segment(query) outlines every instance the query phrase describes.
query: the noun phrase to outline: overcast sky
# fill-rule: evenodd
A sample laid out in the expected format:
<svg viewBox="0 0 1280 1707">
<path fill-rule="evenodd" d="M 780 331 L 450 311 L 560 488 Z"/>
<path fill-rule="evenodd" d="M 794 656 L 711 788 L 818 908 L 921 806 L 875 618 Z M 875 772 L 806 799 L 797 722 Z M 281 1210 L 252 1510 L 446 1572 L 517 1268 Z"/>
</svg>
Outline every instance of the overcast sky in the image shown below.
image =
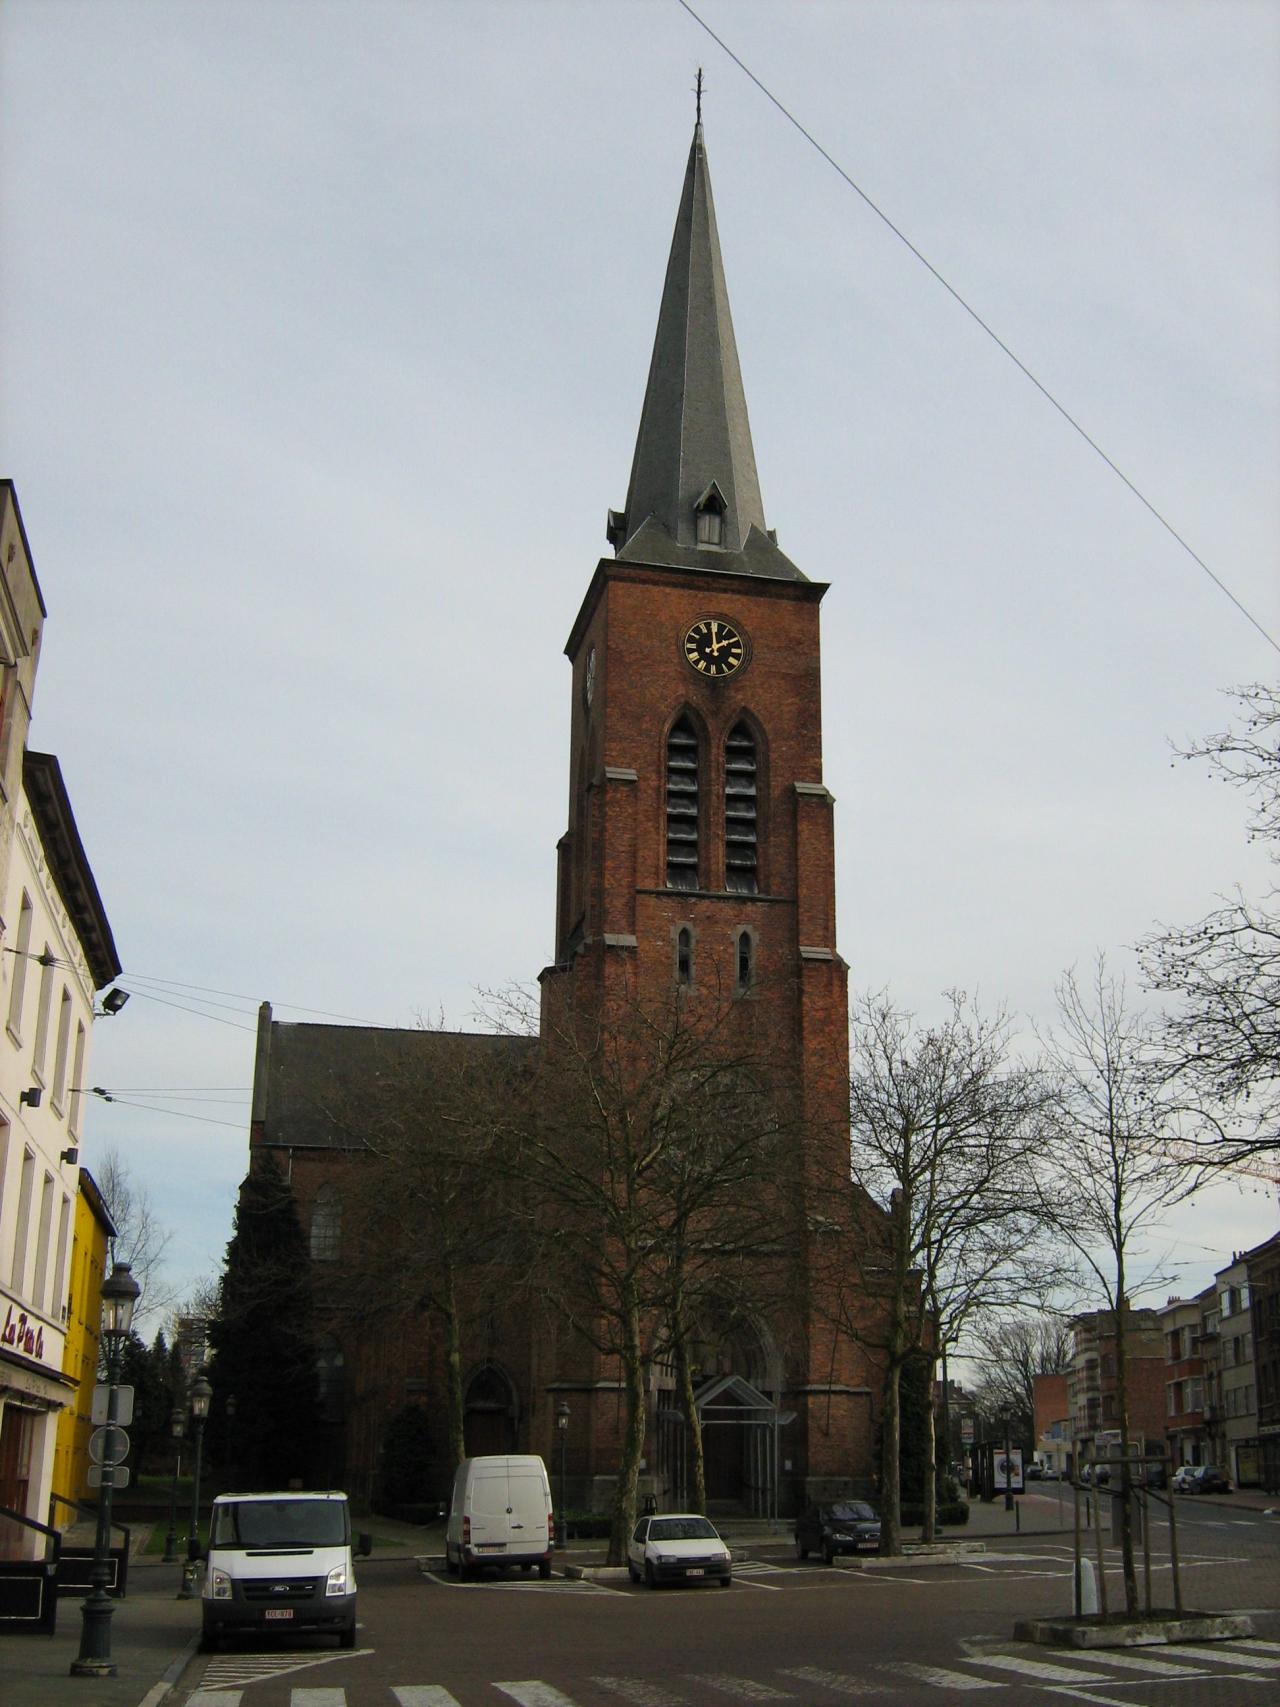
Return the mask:
<svg viewBox="0 0 1280 1707">
<path fill-rule="evenodd" d="M 1260 894 L 1274 875 L 1244 837 L 1245 804 L 1169 747 L 1224 726 L 1231 685 L 1276 675 L 1276 651 L 676 0 L 7 0 L 0 12 L 0 470 L 15 480 L 48 614 L 30 743 L 58 755 L 135 999 L 94 1031 L 90 1080 L 118 1097 L 89 1100 L 85 1163 L 116 1145 L 174 1234 L 169 1279 L 180 1288 L 218 1269 L 245 1160 L 255 1006 L 269 998 L 279 1018 L 471 1024 L 476 989 L 533 978 L 553 952 L 555 842 L 566 826 L 569 669 L 561 651 L 627 480 L 702 63 L 709 161 L 766 512 L 788 556 L 822 582 L 826 781 L 837 798 L 839 941 L 855 989 L 881 987 L 926 1016 L 955 985 L 1046 1025 L 1061 970 L 1105 952 L 1141 1004 L 1131 946 L 1158 921 L 1191 921 L 1237 882 Z M 1280 636 L 1278 362 L 1280 9 L 1272 0 L 700 2 L 699 13 L 1097 441 L 1273 636 Z M 1155 1247 L 1188 1291 L 1277 1226 L 1274 1194 L 1225 1186 Z"/>
</svg>

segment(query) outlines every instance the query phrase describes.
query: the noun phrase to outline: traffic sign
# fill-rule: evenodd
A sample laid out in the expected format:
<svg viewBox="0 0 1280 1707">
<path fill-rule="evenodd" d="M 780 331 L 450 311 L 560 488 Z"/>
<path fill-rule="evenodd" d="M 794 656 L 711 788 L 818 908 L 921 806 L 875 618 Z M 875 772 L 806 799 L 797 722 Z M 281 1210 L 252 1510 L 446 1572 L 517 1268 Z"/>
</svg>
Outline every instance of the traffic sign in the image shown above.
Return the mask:
<svg viewBox="0 0 1280 1707">
<path fill-rule="evenodd" d="M 130 1384 L 116 1387 L 116 1416 L 112 1420 L 120 1426 L 128 1427 L 133 1420 L 134 1404 L 134 1388 Z M 105 1425 L 108 1420 L 108 1404 L 110 1388 L 106 1383 L 99 1383 L 94 1390 L 91 1411 L 91 1421 L 95 1427 Z"/>
<path fill-rule="evenodd" d="M 106 1486 L 118 1489 L 128 1486 L 130 1479 L 130 1468 L 120 1465 L 94 1465 L 89 1466 L 87 1477 L 88 1485 L 92 1487 Z"/>
<path fill-rule="evenodd" d="M 91 1436 L 89 1442 L 89 1454 L 94 1463 L 111 1466 L 122 1464 L 129 1451 L 129 1436 L 124 1428 L 113 1425 L 97 1429 Z"/>
</svg>

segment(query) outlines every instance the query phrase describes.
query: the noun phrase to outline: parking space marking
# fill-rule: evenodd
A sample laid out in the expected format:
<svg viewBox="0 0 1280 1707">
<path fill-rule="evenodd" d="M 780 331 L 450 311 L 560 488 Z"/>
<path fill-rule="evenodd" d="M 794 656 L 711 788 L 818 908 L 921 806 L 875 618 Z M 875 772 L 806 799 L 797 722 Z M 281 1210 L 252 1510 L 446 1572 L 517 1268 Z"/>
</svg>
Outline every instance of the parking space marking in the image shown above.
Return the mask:
<svg viewBox="0 0 1280 1707">
<path fill-rule="evenodd" d="M 1002 1681 L 982 1679 L 941 1667 L 930 1666 L 913 1662 L 900 1662 L 893 1664 L 879 1664 L 876 1669 L 884 1672 L 903 1673 L 918 1681 L 940 1688 L 955 1690 L 974 1690 L 1003 1688 L 1008 1686 Z"/>
<path fill-rule="evenodd" d="M 619 1696 L 636 1707 L 681 1707 L 681 1697 L 671 1694 L 660 1686 L 644 1680 L 606 1676 L 595 1676 L 590 1680 L 595 1684 Z"/>
</svg>

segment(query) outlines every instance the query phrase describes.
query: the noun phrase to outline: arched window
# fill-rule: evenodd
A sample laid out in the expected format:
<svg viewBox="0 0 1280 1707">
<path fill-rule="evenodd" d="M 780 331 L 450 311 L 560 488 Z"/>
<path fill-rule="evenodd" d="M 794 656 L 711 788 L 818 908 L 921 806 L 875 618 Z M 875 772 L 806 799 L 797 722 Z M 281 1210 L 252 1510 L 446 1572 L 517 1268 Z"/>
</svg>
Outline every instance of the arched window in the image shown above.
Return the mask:
<svg viewBox="0 0 1280 1707">
<path fill-rule="evenodd" d="M 676 981 L 679 986 L 690 986 L 693 981 L 693 932 L 689 926 L 681 926 L 676 934 Z"/>
<path fill-rule="evenodd" d="M 340 1255 L 341 1239 L 342 1205 L 337 1190 L 332 1184 L 326 1183 L 319 1188 L 313 1205 L 310 1234 L 310 1253 L 313 1261 L 337 1261 Z"/>
<path fill-rule="evenodd" d="M 757 752 L 755 738 L 745 723 L 739 722 L 727 737 L 725 760 L 725 885 L 730 892 L 756 893 L 758 889 L 758 823 Z"/>
<path fill-rule="evenodd" d="M 666 812 L 666 844 L 667 887 L 692 890 L 698 888 L 699 756 L 697 736 L 687 716 L 682 716 L 672 728 L 667 741 Z"/>
<path fill-rule="evenodd" d="M 754 976 L 754 942 L 752 932 L 745 929 L 739 932 L 736 941 L 736 986 L 739 993 L 751 987 Z"/>
</svg>

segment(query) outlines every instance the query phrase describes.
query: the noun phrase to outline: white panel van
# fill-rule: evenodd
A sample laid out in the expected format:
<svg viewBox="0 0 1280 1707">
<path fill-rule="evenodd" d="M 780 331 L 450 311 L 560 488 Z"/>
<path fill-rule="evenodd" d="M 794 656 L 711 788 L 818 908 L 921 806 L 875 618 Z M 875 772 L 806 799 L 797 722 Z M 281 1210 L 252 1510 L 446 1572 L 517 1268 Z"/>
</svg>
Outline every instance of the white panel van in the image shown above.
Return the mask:
<svg viewBox="0 0 1280 1707">
<path fill-rule="evenodd" d="M 446 1530 L 446 1559 L 448 1569 L 467 1579 L 481 1566 L 517 1564 L 526 1572 L 536 1565 L 542 1578 L 550 1577 L 554 1525 L 549 1482 L 544 1461 L 537 1455 L 492 1455 L 464 1459 L 456 1472 Z"/>
<path fill-rule="evenodd" d="M 291 1636 L 299 1632 L 332 1632 L 342 1648 L 354 1647 L 356 1630 L 356 1587 L 347 1496 L 341 1492 L 289 1492 L 222 1495 L 213 1500 L 202 1599 L 203 1646 L 217 1648 L 225 1636 L 237 1632 Z M 361 1536 L 356 1551 L 366 1556 L 372 1548 L 369 1536 Z"/>
</svg>

